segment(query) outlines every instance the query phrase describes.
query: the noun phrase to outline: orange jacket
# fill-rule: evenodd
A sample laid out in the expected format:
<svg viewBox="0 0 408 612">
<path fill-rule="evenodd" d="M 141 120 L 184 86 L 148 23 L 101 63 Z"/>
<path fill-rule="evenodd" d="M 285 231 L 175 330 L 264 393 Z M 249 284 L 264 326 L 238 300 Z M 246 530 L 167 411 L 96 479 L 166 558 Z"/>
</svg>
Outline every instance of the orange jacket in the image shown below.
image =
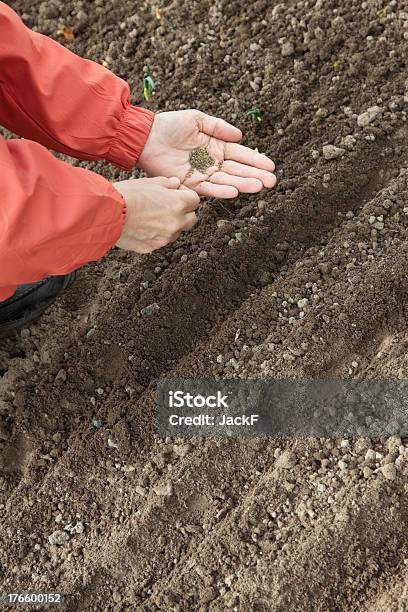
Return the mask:
<svg viewBox="0 0 408 612">
<path fill-rule="evenodd" d="M 0 136 L 0 302 L 11 295 L 19 284 L 37 281 L 47 275 L 65 274 L 92 260 L 100 258 L 117 242 L 125 215 L 125 204 L 122 197 L 106 179 L 88 170 L 77 168 L 58 160 L 41 145 L 77 158 L 91 160 L 105 159 L 123 169 L 131 169 L 136 163 L 150 132 L 154 116 L 151 111 L 132 106 L 129 101 L 130 92 L 128 84 L 98 64 L 78 57 L 48 37 L 30 31 L 7 5 L 0 1 L 0 123 L 24 139 L 6 140 Z"/>
</svg>

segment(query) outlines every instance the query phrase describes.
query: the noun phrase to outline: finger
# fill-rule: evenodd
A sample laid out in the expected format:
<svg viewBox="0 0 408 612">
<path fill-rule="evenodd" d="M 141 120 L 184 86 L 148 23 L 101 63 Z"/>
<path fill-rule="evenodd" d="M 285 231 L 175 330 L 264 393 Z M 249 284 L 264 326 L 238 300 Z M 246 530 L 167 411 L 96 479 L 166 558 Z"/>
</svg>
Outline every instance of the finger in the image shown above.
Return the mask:
<svg viewBox="0 0 408 612">
<path fill-rule="evenodd" d="M 233 161 L 228 160 L 223 163 L 221 170 L 231 175 L 246 178 L 255 178 L 262 181 L 264 188 L 272 188 L 276 183 L 276 179 L 275 175 L 271 172 Z"/>
<path fill-rule="evenodd" d="M 234 187 L 241 193 L 257 193 L 263 189 L 263 183 L 259 179 L 253 178 L 243 178 L 236 176 L 234 176 L 224 172 L 216 172 L 210 177 L 209 182 L 220 185 L 228 185 Z"/>
<path fill-rule="evenodd" d="M 126 250 L 132 251 L 141 254 L 148 254 L 152 252 L 153 248 L 152 246 L 148 245 L 145 241 L 133 240 L 126 245 Z"/>
<path fill-rule="evenodd" d="M 192 212 L 189 213 L 184 216 L 183 230 L 186 231 L 191 230 L 195 225 L 197 223 L 198 219 L 196 214 Z"/>
<path fill-rule="evenodd" d="M 163 242 L 162 246 L 164 246 L 171 243 L 176 241 L 180 236 L 182 232 L 180 231 L 175 232 L 169 237 L 163 237 Z"/>
<path fill-rule="evenodd" d="M 177 232 L 169 236 L 158 236 L 153 239 L 144 241 L 142 248 L 146 249 L 145 252 L 149 253 L 164 247 L 174 241 L 178 238 L 181 232 Z"/>
<path fill-rule="evenodd" d="M 189 211 L 189 212 L 193 211 L 197 209 L 200 203 L 200 198 L 198 194 L 194 191 L 186 187 L 180 189 L 180 193 L 179 195 L 182 202 L 184 212 L 185 211 Z"/>
<path fill-rule="evenodd" d="M 222 119 L 211 116 L 204 113 L 200 113 L 199 125 L 202 132 L 215 138 L 228 142 L 239 142 L 242 138 L 242 132 L 237 128 Z"/>
<path fill-rule="evenodd" d="M 232 186 L 225 185 L 213 184 L 208 181 L 203 181 L 197 188 L 197 193 L 203 196 L 224 199 L 236 198 L 239 194 L 238 189 Z"/>
<path fill-rule="evenodd" d="M 181 183 L 180 179 L 176 177 L 166 178 L 168 177 L 154 177 L 156 178 L 147 179 L 166 188 L 171 189 L 177 189 L 180 187 L 180 183 Z"/>
<path fill-rule="evenodd" d="M 259 153 L 249 148 L 235 143 L 227 143 L 225 147 L 225 159 L 245 164 L 271 172 L 276 168 L 274 162 L 265 155 Z"/>
</svg>

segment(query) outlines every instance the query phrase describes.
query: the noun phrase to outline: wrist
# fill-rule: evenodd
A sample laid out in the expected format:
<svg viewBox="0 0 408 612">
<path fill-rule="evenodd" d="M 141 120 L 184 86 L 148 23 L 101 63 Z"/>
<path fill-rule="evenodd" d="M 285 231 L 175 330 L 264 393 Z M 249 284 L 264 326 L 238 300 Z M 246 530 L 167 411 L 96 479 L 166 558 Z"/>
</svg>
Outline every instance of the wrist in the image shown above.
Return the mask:
<svg viewBox="0 0 408 612">
<path fill-rule="evenodd" d="M 154 120 L 152 124 L 151 129 L 146 139 L 146 141 L 137 163 L 137 167 L 145 171 L 149 171 L 152 161 L 157 160 L 158 157 L 157 152 L 157 143 L 160 136 L 160 132 L 163 132 L 162 117 L 163 113 L 158 113 L 154 115 Z"/>
</svg>

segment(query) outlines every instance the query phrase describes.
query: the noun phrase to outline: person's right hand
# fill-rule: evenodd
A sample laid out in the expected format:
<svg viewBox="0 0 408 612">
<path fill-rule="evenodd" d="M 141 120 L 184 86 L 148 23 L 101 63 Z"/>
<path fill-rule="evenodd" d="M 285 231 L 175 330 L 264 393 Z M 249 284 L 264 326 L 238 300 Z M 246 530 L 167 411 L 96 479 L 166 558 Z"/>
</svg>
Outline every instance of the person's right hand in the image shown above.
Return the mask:
<svg viewBox="0 0 408 612">
<path fill-rule="evenodd" d="M 176 240 L 182 231 L 191 229 L 197 221 L 195 212 L 201 199 L 194 191 L 184 188 L 180 189 L 180 180 L 176 178 L 157 177 L 128 180 L 113 183 L 114 187 L 122 194 L 127 206 L 127 211 L 120 239 L 116 244 L 120 248 L 134 251 L 138 253 L 149 253 L 166 245 Z"/>
</svg>

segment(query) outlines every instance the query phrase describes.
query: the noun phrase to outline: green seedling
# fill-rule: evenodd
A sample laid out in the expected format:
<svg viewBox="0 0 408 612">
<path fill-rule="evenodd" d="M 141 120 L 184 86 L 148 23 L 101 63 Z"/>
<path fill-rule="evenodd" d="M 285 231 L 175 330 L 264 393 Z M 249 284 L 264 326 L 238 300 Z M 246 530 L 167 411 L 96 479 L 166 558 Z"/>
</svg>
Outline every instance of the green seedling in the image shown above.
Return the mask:
<svg viewBox="0 0 408 612">
<path fill-rule="evenodd" d="M 258 108 L 252 108 L 251 109 L 245 110 L 245 114 L 249 116 L 253 116 L 258 122 L 261 122 L 262 120 L 262 115 Z"/>
<path fill-rule="evenodd" d="M 155 94 L 156 86 L 154 81 L 151 75 L 151 71 L 149 66 L 144 66 L 143 73 L 143 91 L 145 100 L 149 100 L 150 97 Z"/>
</svg>

